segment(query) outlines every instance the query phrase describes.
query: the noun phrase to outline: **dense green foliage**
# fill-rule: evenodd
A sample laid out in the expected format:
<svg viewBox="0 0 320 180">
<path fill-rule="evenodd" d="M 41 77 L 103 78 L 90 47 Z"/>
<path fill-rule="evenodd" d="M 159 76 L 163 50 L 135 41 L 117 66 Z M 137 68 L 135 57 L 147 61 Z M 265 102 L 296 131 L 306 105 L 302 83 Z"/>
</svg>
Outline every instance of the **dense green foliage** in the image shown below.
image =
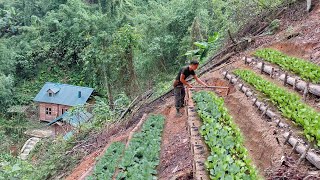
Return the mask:
<svg viewBox="0 0 320 180">
<path fill-rule="evenodd" d="M 133 179 L 131 180 L 140 179 L 153 179 L 157 172 L 155 168 L 159 164 L 159 160 L 162 130 L 163 130 L 165 117 L 158 115 L 152 115 L 147 119 L 142 128 L 141 132 L 134 134 L 129 144 L 129 146 L 126 150 L 119 167 L 121 171 L 118 175 L 116 179 Z"/>
<path fill-rule="evenodd" d="M 210 149 L 210 154 L 205 164 L 210 174 L 210 179 L 250 179 L 254 180 L 258 179 L 257 171 L 255 169 L 251 164 L 247 151 L 243 145 L 243 138 L 240 132 L 239 128 L 237 128 L 227 110 L 224 106 L 224 101 L 212 92 L 201 91 L 193 95 L 193 99 L 195 100 L 198 113 L 203 122 L 203 126 L 201 128 L 201 134 L 204 138 L 206 143 Z"/>
<path fill-rule="evenodd" d="M 319 113 L 309 106 L 302 102 L 301 98 L 297 95 L 293 93 L 288 92 L 286 89 L 282 88 L 275 84 L 262 78 L 261 76 L 257 75 L 252 71 L 248 70 L 236 70 L 234 74 L 238 75 L 245 81 L 256 88 L 259 92 L 260 91 L 265 94 L 271 101 L 280 111 L 284 117 L 291 119 L 303 127 L 304 133 L 308 140 L 312 141 L 315 140 L 317 145 L 320 146 L 320 113 Z"/>
<path fill-rule="evenodd" d="M 92 87 L 97 91 L 98 97 L 93 112 L 94 116 L 93 126 L 101 128 L 106 123 L 114 122 L 133 97 L 152 88 L 156 91 L 153 95 L 158 96 L 171 87 L 172 80 L 180 67 L 192 58 L 201 58 L 203 62 L 223 45 L 228 29 L 233 33 L 243 26 L 250 18 L 254 17 L 266 9 L 272 9 L 281 4 L 284 0 L 269 1 L 265 0 L 254 1 L 238 0 L 225 1 L 221 0 L 191 0 L 127 0 L 123 1 L 105 0 L 0 0 L 0 119 L 8 120 L 6 109 L 13 105 L 29 105 L 45 82 L 55 82 Z M 77 161 L 76 157 L 64 155 L 75 143 L 71 141 L 65 142 L 58 141 L 54 143 L 42 144 L 40 155 L 33 164 L 35 171 L 30 177 L 37 179 L 44 179 L 59 176 L 62 169 L 67 170 Z M 15 124 L 5 123 L 0 121 L 0 139 L 7 139 L 2 143 L 6 146 L 0 150 L 8 153 L 8 146 L 19 141 L 23 142 L 25 137 L 18 137 L 16 133 L 11 134 L 5 133 Z M 190 56 L 184 55 L 190 50 L 195 53 Z M 219 39 L 211 38 L 214 34 L 219 34 Z"/>
<path fill-rule="evenodd" d="M 320 81 L 320 66 L 319 66 L 315 64 L 299 58 L 287 56 L 287 55 L 276 50 L 270 49 L 266 48 L 268 49 L 265 49 L 257 50 L 254 55 L 261 58 L 265 59 L 265 60 L 278 65 L 285 70 L 288 70 L 298 75 L 303 79 L 315 83 L 319 83 Z"/>
<path fill-rule="evenodd" d="M 65 83 L 93 87 L 103 95 L 109 94 L 109 99 L 114 94 L 124 92 L 131 97 L 147 88 L 161 81 L 167 81 L 175 75 L 180 66 L 190 59 L 184 55 L 188 50 L 202 50 L 198 54 L 202 59 L 211 51 L 217 50 L 223 41 L 228 28 L 234 33 L 246 23 L 247 19 L 254 17 L 263 10 L 275 7 L 283 2 L 280 0 L 272 2 L 266 1 L 229 1 L 217 0 L 209 1 L 205 0 L 193 1 L 186 0 L 160 1 L 151 0 L 147 1 L 138 0 L 118 1 L 46 0 L 2 0 L 0 4 L 0 89 L 5 89 L 0 94 L 0 111 L 2 112 L 9 106 L 13 104 L 28 104 L 46 81 Z M 214 46 L 209 45 L 215 32 L 219 33 L 220 38 Z M 240 9 L 248 9 L 244 12 Z M 202 45 L 197 47 L 193 44 Z"/>
<path fill-rule="evenodd" d="M 92 180 L 97 179 L 97 180 L 104 179 L 112 179 L 121 157 L 125 148 L 125 146 L 123 143 L 119 142 L 115 142 L 110 145 L 107 150 L 103 156 L 98 162 L 96 165 L 92 175 L 87 179 L 91 180 L 90 179 Z"/>
<path fill-rule="evenodd" d="M 31 174 L 34 169 L 33 170 L 33 166 L 29 163 L 20 159 L 14 157 L 8 154 L 0 154 L 0 180 L 17 179 L 28 179 L 30 178 L 29 174 Z"/>
</svg>

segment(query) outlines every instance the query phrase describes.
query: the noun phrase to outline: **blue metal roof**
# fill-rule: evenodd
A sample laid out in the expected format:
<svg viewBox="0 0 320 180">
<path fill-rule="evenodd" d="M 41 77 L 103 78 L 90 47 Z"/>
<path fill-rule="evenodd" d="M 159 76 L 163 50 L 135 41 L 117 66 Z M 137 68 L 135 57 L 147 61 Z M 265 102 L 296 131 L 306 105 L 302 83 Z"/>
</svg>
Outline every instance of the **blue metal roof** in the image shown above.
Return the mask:
<svg viewBox="0 0 320 180">
<path fill-rule="evenodd" d="M 48 123 L 47 126 L 49 126 L 61 120 L 66 122 L 70 124 L 74 127 L 77 127 L 82 124 L 86 122 L 92 118 L 94 116 L 88 112 L 84 112 L 82 111 L 77 113 L 71 114 L 67 111 L 67 112 Z"/>
<path fill-rule="evenodd" d="M 65 105 L 72 106 L 81 105 L 85 104 L 92 93 L 94 89 L 86 87 L 76 86 L 65 84 L 54 83 L 50 82 L 46 82 L 45 84 L 37 95 L 34 99 L 34 101 L 48 103 Z M 49 97 L 48 90 L 52 90 L 53 92 L 57 91 L 56 92 L 52 97 Z M 79 94 L 81 94 L 81 96 L 79 99 Z"/>
<path fill-rule="evenodd" d="M 87 112 L 79 112 L 72 115 L 68 115 L 70 114 L 67 112 L 63 114 L 67 114 L 64 118 L 63 116 L 63 121 L 64 121 L 70 124 L 74 127 L 77 127 L 82 124 L 86 122 L 92 118 L 93 116 L 93 115 Z"/>
<path fill-rule="evenodd" d="M 50 89 L 53 93 L 57 94 L 56 93 L 60 91 L 60 87 L 57 85 L 55 85 L 55 86 L 47 90 L 49 91 Z"/>
<path fill-rule="evenodd" d="M 56 118 L 47 124 L 47 126 L 49 126 L 63 119 L 63 117 L 67 114 L 65 113 L 60 116 Z"/>
</svg>

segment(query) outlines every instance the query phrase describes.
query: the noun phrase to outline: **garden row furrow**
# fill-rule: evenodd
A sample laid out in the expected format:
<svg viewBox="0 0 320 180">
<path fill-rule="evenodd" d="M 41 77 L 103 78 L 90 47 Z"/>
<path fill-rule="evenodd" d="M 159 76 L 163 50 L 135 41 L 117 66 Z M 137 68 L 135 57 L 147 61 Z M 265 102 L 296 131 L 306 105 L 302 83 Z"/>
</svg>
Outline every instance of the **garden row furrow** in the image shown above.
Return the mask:
<svg viewBox="0 0 320 180">
<path fill-rule="evenodd" d="M 301 98 L 297 95 L 293 93 L 288 92 L 286 89 L 282 88 L 275 84 L 262 78 L 261 76 L 257 75 L 252 71 L 248 70 L 236 70 L 234 73 L 240 77 L 240 78 L 254 87 L 259 91 L 266 95 L 276 107 L 277 107 L 284 117 L 291 119 L 295 122 L 302 126 L 305 135 L 307 139 L 311 142 L 315 140 L 316 144 L 320 147 L 320 114 L 314 110 L 314 109 L 302 102 Z"/>
<path fill-rule="evenodd" d="M 96 165 L 92 175 L 87 179 L 114 179 L 112 178 L 121 179 L 153 179 L 157 172 L 156 167 L 159 163 L 159 156 L 161 141 L 161 137 L 165 118 L 160 115 L 151 115 L 146 121 L 143 126 L 140 132 L 135 133 L 129 143 L 127 149 L 125 144 L 121 142 L 116 142 L 112 143 L 103 156 Z M 117 174 L 116 170 L 118 167 L 119 173 Z"/>
<path fill-rule="evenodd" d="M 245 87 L 239 80 L 236 76 L 229 73 L 225 71 L 222 74 L 225 78 L 229 80 L 230 83 L 236 84 L 240 91 L 244 93 L 253 103 L 260 110 L 263 112 L 262 115 L 266 115 L 274 121 L 278 127 L 280 127 L 288 129 L 288 125 L 285 124 L 281 122 L 281 121 L 274 111 L 270 110 L 269 105 L 264 103 L 260 102 L 254 93 L 249 87 Z M 292 147 L 293 145 L 293 150 L 301 154 L 302 158 L 305 154 L 305 157 L 308 161 L 319 169 L 320 169 L 320 156 L 316 153 L 310 148 L 310 150 L 307 146 L 303 145 L 308 143 L 302 141 L 302 139 L 293 137 L 292 133 L 289 132 L 289 130 L 285 130 L 287 131 L 282 136 L 286 139 L 285 143 L 288 142 Z"/>
<path fill-rule="evenodd" d="M 236 78 L 236 76 L 224 71 L 222 74 L 228 81 L 234 84 L 237 84 L 237 86 L 241 92 L 242 92 L 247 96 L 254 106 L 256 106 L 262 113 L 262 115 L 266 115 L 268 117 L 278 126 L 282 128 L 285 128 L 289 126 L 281 121 L 281 119 L 276 112 L 271 109 L 273 108 L 270 108 L 270 104 L 264 103 L 258 99 L 257 95 L 248 87 L 244 86 L 244 84 L 240 82 L 238 78 Z"/>
<path fill-rule="evenodd" d="M 249 159 L 247 150 L 243 145 L 243 138 L 241 133 L 234 123 L 226 108 L 224 106 L 224 101 L 212 92 L 201 91 L 193 95 L 193 98 L 196 104 L 197 111 L 203 123 L 203 125 L 200 132 L 204 139 L 210 150 L 210 154 L 205 164 L 210 174 L 210 179 L 258 179 L 257 171 L 251 164 L 251 160 Z"/>
</svg>

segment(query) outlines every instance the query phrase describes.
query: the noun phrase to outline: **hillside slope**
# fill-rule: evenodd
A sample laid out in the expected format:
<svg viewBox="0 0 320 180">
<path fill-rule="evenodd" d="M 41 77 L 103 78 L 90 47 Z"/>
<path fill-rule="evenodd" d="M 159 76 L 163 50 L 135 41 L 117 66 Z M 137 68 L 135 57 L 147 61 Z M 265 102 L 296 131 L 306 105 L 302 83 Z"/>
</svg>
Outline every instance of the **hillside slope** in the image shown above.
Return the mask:
<svg viewBox="0 0 320 180">
<path fill-rule="evenodd" d="M 291 153 L 292 146 L 287 145 L 283 145 L 284 140 L 281 136 L 282 131 L 265 119 L 252 105 L 244 95 L 225 79 L 222 75 L 223 70 L 232 70 L 240 68 L 249 68 L 241 61 L 245 56 L 250 57 L 255 50 L 261 48 L 270 47 L 276 49 L 289 55 L 299 57 L 320 65 L 320 5 L 318 2 L 310 13 L 305 13 L 305 3 L 301 1 L 288 9 L 279 10 L 279 29 L 274 35 L 262 35 L 258 37 L 253 37 L 254 41 L 248 45 L 247 50 L 239 52 L 237 48 L 230 48 L 225 52 L 215 58 L 199 71 L 202 72 L 211 66 L 224 60 L 222 64 L 203 74 L 201 78 L 211 85 L 228 86 L 232 89 L 230 93 L 227 97 L 219 90 L 215 92 L 219 94 L 225 99 L 225 104 L 243 135 L 245 140 L 245 146 L 247 149 L 250 157 L 262 176 L 268 179 L 273 179 L 277 176 L 277 172 L 292 174 L 286 176 L 290 179 L 302 179 L 307 176 L 309 172 L 317 169 L 305 161 L 297 168 L 290 164 L 299 157 L 296 153 L 289 157 L 286 163 L 290 163 L 285 169 L 281 166 L 284 161 L 281 161 L 286 155 Z M 143 114 L 163 114 L 166 118 L 162 140 L 160 156 L 160 164 L 157 169 L 157 175 L 159 179 L 194 179 L 193 174 L 192 151 L 191 153 L 189 135 L 186 121 L 187 117 L 186 111 L 181 119 L 174 116 L 174 98 L 171 91 L 164 96 L 151 103 L 146 105 L 136 114 L 129 121 L 125 127 L 121 125 L 115 127 L 111 134 L 107 133 L 102 135 L 107 147 L 111 142 L 118 141 L 127 141 L 129 132 L 134 128 L 141 118 Z M 88 163 L 81 163 L 69 177 L 69 179 L 84 179 L 86 175 L 89 175 L 94 165 L 92 155 L 89 155 Z M 105 148 L 102 143 L 99 147 L 94 150 L 92 154 L 101 154 Z M 237 53 L 227 58 L 224 57 L 233 51 Z M 312 106 L 318 106 L 317 101 L 313 101 Z M 302 130 L 294 126 L 297 132 Z"/>
</svg>

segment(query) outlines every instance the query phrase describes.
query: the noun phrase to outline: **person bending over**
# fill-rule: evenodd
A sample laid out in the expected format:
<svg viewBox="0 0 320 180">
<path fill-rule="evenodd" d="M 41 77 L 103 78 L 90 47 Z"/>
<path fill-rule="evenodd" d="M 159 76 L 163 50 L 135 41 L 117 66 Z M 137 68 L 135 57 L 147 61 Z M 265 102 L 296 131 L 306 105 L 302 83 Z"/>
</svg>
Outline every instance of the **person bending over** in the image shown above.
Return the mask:
<svg viewBox="0 0 320 180">
<path fill-rule="evenodd" d="M 199 79 L 195 73 L 195 71 L 198 67 L 199 66 L 199 62 L 195 60 L 192 60 L 189 65 L 181 68 L 175 80 L 173 85 L 174 87 L 175 105 L 177 112 L 177 116 L 181 116 L 182 115 L 179 110 L 180 110 L 180 108 L 184 107 L 185 91 L 185 86 L 189 88 L 192 88 L 192 84 L 191 86 L 186 80 L 191 74 L 195 80 L 200 84 L 205 86 L 208 87 L 208 85 Z"/>
</svg>

